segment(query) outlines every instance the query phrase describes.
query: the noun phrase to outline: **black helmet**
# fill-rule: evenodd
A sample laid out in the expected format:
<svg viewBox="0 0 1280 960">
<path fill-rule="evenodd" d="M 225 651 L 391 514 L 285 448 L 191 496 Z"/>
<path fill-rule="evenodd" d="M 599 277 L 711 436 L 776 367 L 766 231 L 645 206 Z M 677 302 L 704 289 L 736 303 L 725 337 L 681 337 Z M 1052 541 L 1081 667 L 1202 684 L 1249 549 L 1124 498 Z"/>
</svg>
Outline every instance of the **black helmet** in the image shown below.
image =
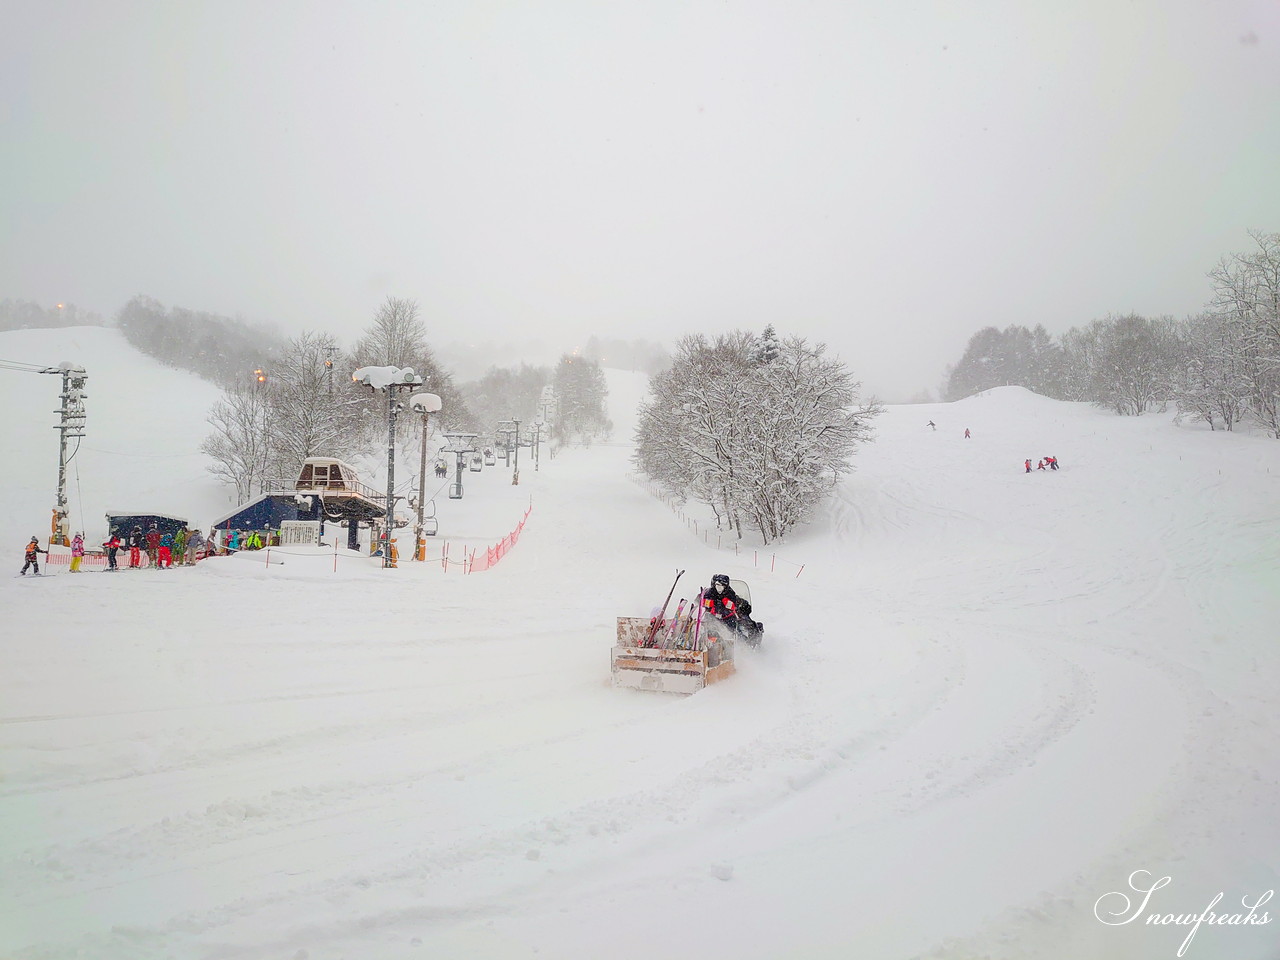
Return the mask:
<svg viewBox="0 0 1280 960">
<path fill-rule="evenodd" d="M 711 583 L 714 587 L 717 584 L 722 584 L 727 588 L 730 583 L 729 577 L 724 574 L 717 574 L 712 577 Z"/>
</svg>

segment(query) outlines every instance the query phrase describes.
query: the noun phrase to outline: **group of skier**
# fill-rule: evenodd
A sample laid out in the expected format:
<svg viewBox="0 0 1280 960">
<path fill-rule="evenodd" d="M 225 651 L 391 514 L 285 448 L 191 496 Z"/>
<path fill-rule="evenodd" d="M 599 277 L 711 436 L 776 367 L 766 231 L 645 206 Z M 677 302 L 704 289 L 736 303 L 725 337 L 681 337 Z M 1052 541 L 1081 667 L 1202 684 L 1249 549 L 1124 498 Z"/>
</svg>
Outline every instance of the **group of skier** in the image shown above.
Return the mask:
<svg viewBox="0 0 1280 960">
<path fill-rule="evenodd" d="M 128 568 L 141 568 L 144 551 L 151 566 L 161 569 L 171 568 L 175 563 L 191 565 L 208 554 L 207 542 L 199 531 L 183 528 L 174 533 L 159 530 L 158 525 L 152 524 L 150 529 L 144 533 L 141 526 L 137 526 L 123 539 L 114 528 L 101 545 L 107 560 L 107 572 L 119 570 L 118 551 L 127 547 L 129 554 Z M 26 575 L 29 568 L 39 576 L 39 554 L 49 552 L 40 547 L 38 537 L 33 536 L 26 546 L 22 575 Z M 78 574 L 85 554 L 85 543 L 83 533 L 77 531 L 71 543 L 71 559 L 69 572 Z"/>
<path fill-rule="evenodd" d="M 1056 457 L 1050 456 L 1045 456 L 1039 460 L 1036 470 L 1044 470 L 1049 469 L 1057 471 L 1059 467 Z M 1031 459 L 1025 459 L 1024 464 L 1025 472 L 1029 474 L 1033 471 Z"/>
</svg>

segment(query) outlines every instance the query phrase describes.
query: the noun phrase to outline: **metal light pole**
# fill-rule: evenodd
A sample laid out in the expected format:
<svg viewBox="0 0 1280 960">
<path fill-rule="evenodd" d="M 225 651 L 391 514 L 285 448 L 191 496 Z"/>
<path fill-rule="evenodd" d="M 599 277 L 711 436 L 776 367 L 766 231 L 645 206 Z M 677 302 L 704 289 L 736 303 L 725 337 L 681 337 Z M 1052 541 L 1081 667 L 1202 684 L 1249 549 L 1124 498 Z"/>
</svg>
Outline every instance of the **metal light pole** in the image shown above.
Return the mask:
<svg viewBox="0 0 1280 960">
<path fill-rule="evenodd" d="M 412 368 L 378 367 L 361 367 L 352 374 L 353 380 L 364 383 L 375 389 L 386 389 L 388 399 L 388 469 L 383 542 L 383 568 L 394 566 L 391 555 L 391 534 L 394 524 L 394 509 L 395 425 L 399 406 L 395 394 L 396 389 L 409 389 L 421 386 L 422 378 L 416 374 Z"/>
<path fill-rule="evenodd" d="M 429 419 L 430 412 L 441 410 L 441 400 L 438 395 L 426 393 L 416 394 L 410 398 L 410 405 L 412 409 L 422 414 L 422 425 L 420 467 L 417 512 L 417 523 L 415 531 L 415 560 L 425 561 L 425 543 L 423 534 L 425 497 L 425 476 L 427 457 L 427 446 Z"/>
<path fill-rule="evenodd" d="M 514 425 L 514 434 L 515 456 L 512 481 L 512 485 L 518 485 L 519 479 L 519 466 L 520 428 L 521 420 L 512 418 Z"/>
<path fill-rule="evenodd" d="M 262 369 L 255 369 L 254 373 L 259 390 L 258 396 L 263 405 L 263 428 L 264 438 L 262 475 L 260 476 L 259 493 L 263 495 L 266 491 L 267 472 L 270 467 L 270 457 L 271 427 L 269 416 L 269 408 L 266 393 L 267 373 Z"/>
</svg>

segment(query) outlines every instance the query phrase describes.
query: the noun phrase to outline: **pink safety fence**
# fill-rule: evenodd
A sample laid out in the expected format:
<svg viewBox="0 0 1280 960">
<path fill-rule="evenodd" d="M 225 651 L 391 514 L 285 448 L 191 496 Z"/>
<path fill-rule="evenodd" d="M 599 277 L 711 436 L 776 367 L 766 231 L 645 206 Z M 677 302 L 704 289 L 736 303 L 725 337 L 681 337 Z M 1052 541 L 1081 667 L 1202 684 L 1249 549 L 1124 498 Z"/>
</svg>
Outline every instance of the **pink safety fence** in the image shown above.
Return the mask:
<svg viewBox="0 0 1280 960">
<path fill-rule="evenodd" d="M 95 567 L 108 568 L 108 557 L 103 553 L 87 553 L 82 557 L 81 570 Z M 69 565 L 72 558 L 70 552 L 63 550 L 53 550 L 48 554 L 47 558 L 41 555 L 41 561 L 51 565 Z M 129 568 L 129 551 L 126 547 L 117 552 L 116 560 L 118 568 Z M 139 561 L 137 568 L 145 568 L 151 566 L 150 559 L 145 550 L 140 552 Z M 173 564 L 178 566 L 179 562 L 176 552 L 172 558 Z M 203 550 L 198 558 L 203 559 L 205 555 Z"/>
<path fill-rule="evenodd" d="M 532 510 L 531 503 L 521 520 L 513 530 L 498 543 L 483 549 L 473 549 L 462 562 L 465 573 L 488 570 L 499 562 L 511 549 L 517 543 Z M 449 562 L 446 558 L 445 563 L 446 570 Z"/>
</svg>

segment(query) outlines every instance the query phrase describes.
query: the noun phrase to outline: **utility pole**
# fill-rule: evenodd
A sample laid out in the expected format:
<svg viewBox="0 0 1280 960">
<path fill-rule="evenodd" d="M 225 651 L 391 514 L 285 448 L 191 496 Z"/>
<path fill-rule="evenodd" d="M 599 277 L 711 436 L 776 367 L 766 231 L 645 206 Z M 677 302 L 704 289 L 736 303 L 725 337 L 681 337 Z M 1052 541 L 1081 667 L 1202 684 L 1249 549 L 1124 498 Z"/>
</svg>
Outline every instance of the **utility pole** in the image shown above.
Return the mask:
<svg viewBox="0 0 1280 960">
<path fill-rule="evenodd" d="M 333 397 L 333 354 L 335 350 L 334 345 L 330 344 L 326 346 L 326 355 L 325 366 L 329 400 L 332 401 Z"/>
<path fill-rule="evenodd" d="M 64 363 L 54 367 L 43 367 L 18 361 L 0 360 L 0 369 L 22 372 L 62 376 L 60 399 L 60 423 L 56 428 L 60 433 L 59 470 L 55 504 L 52 512 L 50 544 L 69 545 L 68 499 L 66 492 L 66 468 L 76 451 L 67 456 L 67 441 L 71 438 L 81 439 L 84 435 L 85 415 L 84 401 L 87 396 L 84 387 L 87 376 L 83 367 Z M 64 305 L 58 304 L 60 311 Z"/>
<path fill-rule="evenodd" d="M 83 390 L 87 377 L 82 367 L 45 368 L 41 373 L 62 375 L 60 423 L 56 428 L 60 433 L 59 468 L 56 504 L 53 513 L 50 543 L 69 544 L 68 500 L 66 490 L 67 442 L 69 438 L 83 438 L 86 415 L 83 401 L 87 395 Z"/>
<path fill-rule="evenodd" d="M 540 434 L 542 426 L 542 422 L 538 420 L 535 424 L 534 456 L 535 458 L 535 472 L 540 471 Z"/>
</svg>

